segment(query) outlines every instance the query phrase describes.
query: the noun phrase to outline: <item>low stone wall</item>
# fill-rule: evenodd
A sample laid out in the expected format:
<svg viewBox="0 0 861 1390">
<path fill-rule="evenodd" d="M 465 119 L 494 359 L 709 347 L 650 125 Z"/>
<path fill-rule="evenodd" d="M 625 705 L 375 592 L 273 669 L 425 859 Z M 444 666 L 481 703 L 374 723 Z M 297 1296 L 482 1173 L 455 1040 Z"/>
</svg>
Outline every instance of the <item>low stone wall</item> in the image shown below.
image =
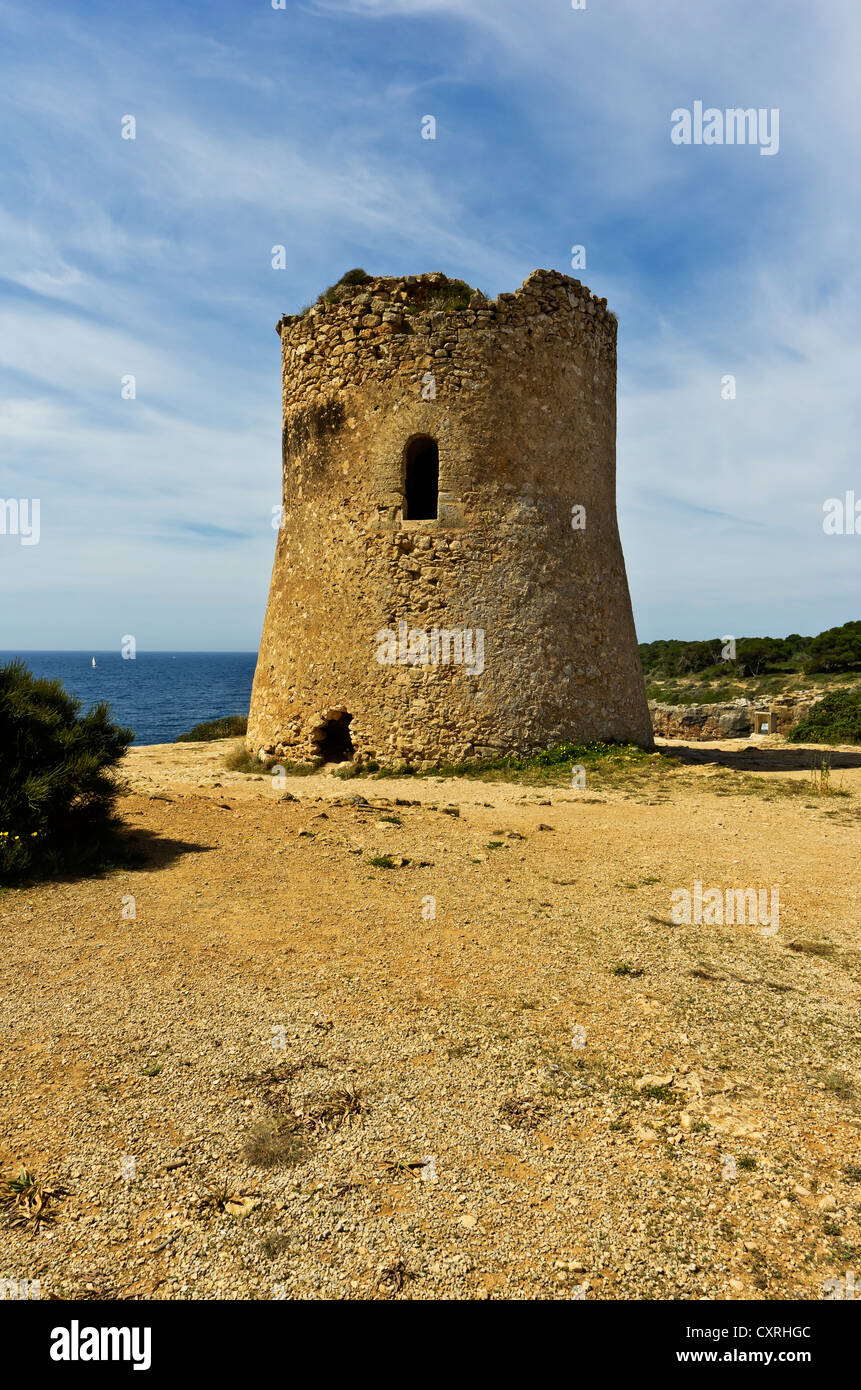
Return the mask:
<svg viewBox="0 0 861 1390">
<path fill-rule="evenodd" d="M 784 735 L 809 712 L 815 702 L 811 696 L 783 696 L 754 702 L 742 699 L 727 703 L 671 705 L 650 701 L 649 706 L 655 735 L 663 738 L 697 740 L 711 740 L 747 737 L 758 732 L 761 725 L 770 714 L 776 717 L 776 733 Z"/>
</svg>

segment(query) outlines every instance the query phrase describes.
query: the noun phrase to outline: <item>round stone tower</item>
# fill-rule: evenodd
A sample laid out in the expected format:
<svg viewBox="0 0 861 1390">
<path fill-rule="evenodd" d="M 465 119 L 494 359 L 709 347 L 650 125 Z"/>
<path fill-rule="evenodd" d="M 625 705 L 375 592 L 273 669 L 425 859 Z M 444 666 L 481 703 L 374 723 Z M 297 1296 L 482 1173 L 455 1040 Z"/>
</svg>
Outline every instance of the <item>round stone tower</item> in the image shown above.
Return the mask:
<svg viewBox="0 0 861 1390">
<path fill-rule="evenodd" d="M 616 519 L 615 494 L 616 318 L 578 280 L 536 269 L 519 290 L 492 301 L 439 273 L 343 286 L 326 302 L 278 322 L 283 358 L 283 506 L 269 599 L 252 696 L 247 743 L 260 757 L 427 765 L 534 751 L 566 741 L 620 740 L 651 746 L 651 727 Z"/>
</svg>

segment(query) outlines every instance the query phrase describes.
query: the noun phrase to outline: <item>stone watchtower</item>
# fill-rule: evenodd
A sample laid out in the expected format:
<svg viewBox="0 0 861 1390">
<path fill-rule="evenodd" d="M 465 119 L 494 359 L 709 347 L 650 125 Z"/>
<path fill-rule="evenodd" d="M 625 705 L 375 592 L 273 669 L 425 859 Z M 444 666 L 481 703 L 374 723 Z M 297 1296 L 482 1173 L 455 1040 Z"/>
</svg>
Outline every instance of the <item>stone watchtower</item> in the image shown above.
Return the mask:
<svg viewBox="0 0 861 1390">
<path fill-rule="evenodd" d="M 539 749 L 565 741 L 620 740 L 651 746 L 652 733 L 616 519 L 615 496 L 616 318 L 578 280 L 536 269 L 518 290 L 492 301 L 439 273 L 345 284 L 303 315 L 284 317 L 278 325 L 283 355 L 283 512 L 249 718 L 247 746 L 257 754 L 296 762 L 318 757 L 421 766 Z"/>
</svg>

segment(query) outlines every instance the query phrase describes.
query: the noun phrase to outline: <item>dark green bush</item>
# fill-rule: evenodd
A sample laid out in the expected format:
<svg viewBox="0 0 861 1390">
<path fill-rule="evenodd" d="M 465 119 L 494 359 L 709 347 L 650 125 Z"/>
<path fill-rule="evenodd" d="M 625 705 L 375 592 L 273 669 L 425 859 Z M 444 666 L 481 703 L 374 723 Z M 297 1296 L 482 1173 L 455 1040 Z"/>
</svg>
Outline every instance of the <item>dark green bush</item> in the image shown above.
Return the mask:
<svg viewBox="0 0 861 1390">
<path fill-rule="evenodd" d="M 861 621 L 850 621 L 840 626 L 822 632 L 810 642 L 806 656 L 805 671 L 810 674 L 824 672 L 844 671 L 858 668 L 861 664 Z"/>
<path fill-rule="evenodd" d="M 211 741 L 229 737 L 244 736 L 247 730 L 247 716 L 233 715 L 195 725 L 189 732 L 177 737 L 174 742 Z"/>
<path fill-rule="evenodd" d="M 7 882 L 65 871 L 97 868 L 109 858 L 117 822 L 113 810 L 118 789 L 111 772 L 134 737 L 133 731 L 111 724 L 109 706 L 101 703 L 82 716 L 81 701 L 70 695 L 58 680 L 35 679 L 23 661 L 15 660 L 0 666 L 0 881 Z"/>
<path fill-rule="evenodd" d="M 332 303 L 338 300 L 346 290 L 368 283 L 373 278 L 361 268 L 354 268 L 345 273 L 338 282 L 330 286 L 318 295 L 317 303 Z"/>
<path fill-rule="evenodd" d="M 813 707 L 809 715 L 797 724 L 788 734 L 788 740 L 795 742 L 810 742 L 830 744 L 861 744 L 861 691 L 834 691 L 827 695 Z"/>
<path fill-rule="evenodd" d="M 353 286 L 365 284 L 372 278 L 363 268 L 353 268 L 344 274 L 341 278 L 338 284 L 342 286 Z"/>
</svg>

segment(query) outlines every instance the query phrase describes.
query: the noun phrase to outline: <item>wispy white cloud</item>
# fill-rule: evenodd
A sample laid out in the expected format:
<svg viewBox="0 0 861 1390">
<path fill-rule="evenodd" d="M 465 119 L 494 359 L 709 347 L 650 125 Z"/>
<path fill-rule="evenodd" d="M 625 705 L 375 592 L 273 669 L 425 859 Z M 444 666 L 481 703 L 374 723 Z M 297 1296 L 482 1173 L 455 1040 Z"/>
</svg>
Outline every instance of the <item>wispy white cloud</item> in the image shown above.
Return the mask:
<svg viewBox="0 0 861 1390">
<path fill-rule="evenodd" d="M 821 500 L 861 483 L 856 458 L 861 405 L 855 326 L 861 293 L 857 262 L 859 90 L 853 66 L 861 31 L 858 7 L 837 2 L 818 12 L 731 0 L 719 7 L 621 0 L 576 11 L 555 0 L 316 0 L 284 12 L 158 11 L 129 38 L 127 24 L 93 21 L 81 5 L 50 13 L 0 3 L 10 41 L 0 114 L 10 138 L 0 168 L 6 194 L 0 224 L 6 294 L 0 364 L 9 383 L 0 415 L 0 495 L 44 495 L 45 541 L 12 567 L 20 600 L 0 645 L 98 645 L 124 602 L 145 611 L 158 645 L 253 646 L 262 616 L 274 538 L 268 518 L 279 493 L 279 362 L 273 322 L 357 260 L 383 272 L 443 268 L 494 292 L 515 287 L 537 263 L 564 267 L 571 243 L 588 244 L 587 280 L 620 314 L 619 497 L 635 607 L 645 635 L 822 626 L 856 615 L 858 562 L 850 549 L 821 536 Z M 669 143 L 670 111 L 694 101 L 781 107 L 781 155 L 768 161 L 745 149 L 678 149 Z M 426 110 L 439 114 L 440 140 L 421 142 L 417 123 Z M 77 593 L 74 640 L 53 596 Z M 272 244 L 286 244 L 291 269 L 281 276 L 268 265 Z M 137 115 L 138 140 L 120 140 L 120 116 Z M 720 378 L 737 375 L 738 400 L 720 401 Z M 119 378 L 137 376 L 137 401 L 120 400 Z M 204 628 L 189 640 L 187 614 L 199 602 Z"/>
</svg>

